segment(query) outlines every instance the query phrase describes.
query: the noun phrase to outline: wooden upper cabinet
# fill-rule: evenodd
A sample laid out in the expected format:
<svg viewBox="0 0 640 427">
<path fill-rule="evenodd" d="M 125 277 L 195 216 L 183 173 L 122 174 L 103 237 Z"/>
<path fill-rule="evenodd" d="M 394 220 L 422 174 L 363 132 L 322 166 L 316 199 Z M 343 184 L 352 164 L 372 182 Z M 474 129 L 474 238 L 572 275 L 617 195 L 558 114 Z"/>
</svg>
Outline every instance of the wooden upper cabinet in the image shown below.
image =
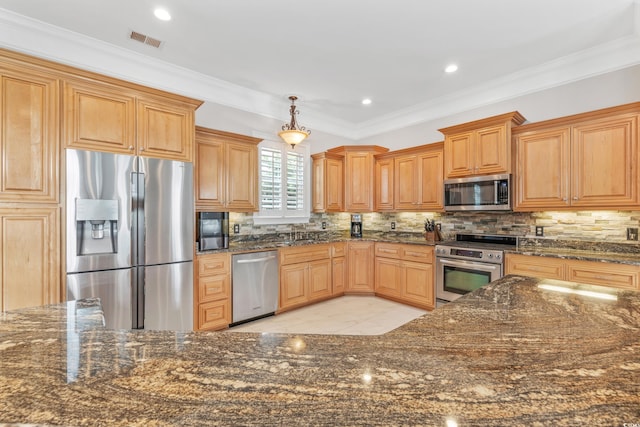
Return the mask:
<svg viewBox="0 0 640 427">
<path fill-rule="evenodd" d="M 344 208 L 344 155 L 324 152 L 312 155 L 312 208 L 313 212 L 342 212 Z"/>
<path fill-rule="evenodd" d="M 394 175 L 394 204 L 395 210 L 410 211 L 443 210 L 443 143 L 439 142 L 401 151 L 395 156 Z"/>
<path fill-rule="evenodd" d="M 58 113 L 59 97 L 59 81 L 57 77 L 26 66 L 4 64 L 0 65 L 0 131 L 0 150 L 3 156 L 0 166 L 0 201 L 57 203 L 59 197 L 59 117 Z"/>
<path fill-rule="evenodd" d="M 344 193 L 345 203 L 344 211 L 351 212 L 372 212 L 374 209 L 374 166 L 375 162 L 374 155 L 378 153 L 383 153 L 389 151 L 386 148 L 377 146 L 343 146 L 329 150 L 329 152 L 343 154 L 344 156 L 344 177 L 345 189 Z"/>
<path fill-rule="evenodd" d="M 640 109 L 640 103 L 636 103 L 523 126 L 514 131 L 514 139 L 516 150 L 516 194 L 514 210 L 523 211 L 552 209 L 607 208 L 637 208 L 640 201 L 638 185 L 639 175 L 638 125 Z"/>
<path fill-rule="evenodd" d="M 375 211 L 394 211 L 394 171 L 395 161 L 394 157 L 384 154 L 383 157 L 376 156 L 375 165 L 375 176 L 374 180 L 375 184 L 374 199 L 374 203 Z"/>
<path fill-rule="evenodd" d="M 68 78 L 64 83 L 63 97 L 64 109 L 64 137 L 66 147 L 123 154 L 131 154 L 189 162 L 193 160 L 194 118 L 195 109 L 202 103 L 191 99 L 161 93 L 151 94 L 125 86 L 94 80 Z"/>
<path fill-rule="evenodd" d="M 202 210 L 247 212 L 258 211 L 258 154 L 257 145 L 261 139 L 200 127 L 196 127 L 195 191 L 196 197 L 196 210 Z"/>
<path fill-rule="evenodd" d="M 454 178 L 477 175 L 483 175 L 505 173 L 511 173 L 511 128 L 521 124 L 526 120 L 519 112 L 513 112 L 476 121 L 441 129 L 439 131 L 445 135 L 444 148 L 445 178 Z"/>
</svg>

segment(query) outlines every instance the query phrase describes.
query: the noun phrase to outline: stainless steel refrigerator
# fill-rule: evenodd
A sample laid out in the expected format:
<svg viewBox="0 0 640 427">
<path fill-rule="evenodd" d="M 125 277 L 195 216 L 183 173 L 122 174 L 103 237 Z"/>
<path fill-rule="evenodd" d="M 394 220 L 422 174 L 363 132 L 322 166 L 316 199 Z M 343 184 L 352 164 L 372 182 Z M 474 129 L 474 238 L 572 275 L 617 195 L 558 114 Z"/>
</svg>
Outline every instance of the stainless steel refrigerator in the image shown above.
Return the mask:
<svg viewBox="0 0 640 427">
<path fill-rule="evenodd" d="M 193 224 L 194 220 L 193 171 L 191 163 L 80 150 L 66 149 L 66 279 L 68 300 L 90 297 L 101 297 L 107 327 L 118 329 L 147 329 L 184 331 L 193 329 Z"/>
</svg>

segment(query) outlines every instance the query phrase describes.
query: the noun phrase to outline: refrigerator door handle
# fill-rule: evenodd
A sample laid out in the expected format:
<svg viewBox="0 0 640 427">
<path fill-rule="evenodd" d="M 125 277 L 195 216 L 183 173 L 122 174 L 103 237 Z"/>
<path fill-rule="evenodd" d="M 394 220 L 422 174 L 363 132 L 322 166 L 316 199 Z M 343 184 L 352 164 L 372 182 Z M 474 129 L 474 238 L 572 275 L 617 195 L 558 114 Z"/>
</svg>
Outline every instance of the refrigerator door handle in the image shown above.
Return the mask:
<svg viewBox="0 0 640 427">
<path fill-rule="evenodd" d="M 144 174 L 139 172 L 132 172 L 131 180 L 132 192 L 132 218 L 131 223 L 134 224 L 132 236 L 133 265 L 144 265 L 145 256 L 144 239 L 145 222 L 144 211 L 144 198 L 145 194 L 144 187 Z"/>
<path fill-rule="evenodd" d="M 145 269 L 142 267 L 135 267 L 132 276 L 132 288 L 135 295 L 134 300 L 134 307 L 132 307 L 133 319 L 132 327 L 135 329 L 144 329 L 144 320 L 145 314 L 144 310 L 145 306 L 145 291 L 144 287 L 145 283 Z"/>
<path fill-rule="evenodd" d="M 138 198 L 137 221 L 137 241 L 138 245 L 137 250 L 137 265 L 146 265 L 145 246 L 145 231 L 146 227 L 145 220 L 145 177 L 144 173 L 139 172 L 137 173 L 138 179 L 137 185 L 138 187 Z"/>
</svg>

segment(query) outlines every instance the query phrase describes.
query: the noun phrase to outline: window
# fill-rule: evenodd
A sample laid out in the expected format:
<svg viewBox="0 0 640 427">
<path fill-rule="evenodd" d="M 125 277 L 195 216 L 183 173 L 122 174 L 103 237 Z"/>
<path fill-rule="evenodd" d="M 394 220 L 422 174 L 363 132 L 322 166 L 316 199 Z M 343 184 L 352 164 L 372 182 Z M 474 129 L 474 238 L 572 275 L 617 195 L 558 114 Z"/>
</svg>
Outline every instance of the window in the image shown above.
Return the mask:
<svg viewBox="0 0 640 427">
<path fill-rule="evenodd" d="M 258 147 L 259 159 L 259 212 L 254 215 L 254 224 L 276 224 L 308 222 L 309 218 L 310 193 L 309 174 L 309 147 L 299 145 L 294 149 L 281 142 L 264 140 Z"/>
</svg>

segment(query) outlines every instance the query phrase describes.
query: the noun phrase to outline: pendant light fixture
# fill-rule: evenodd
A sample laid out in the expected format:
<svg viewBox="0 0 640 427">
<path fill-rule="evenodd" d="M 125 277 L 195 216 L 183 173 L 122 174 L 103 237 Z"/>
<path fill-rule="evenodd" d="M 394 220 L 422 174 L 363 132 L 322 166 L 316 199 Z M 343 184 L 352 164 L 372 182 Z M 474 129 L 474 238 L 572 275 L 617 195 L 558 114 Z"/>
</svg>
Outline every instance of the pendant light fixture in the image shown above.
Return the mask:
<svg viewBox="0 0 640 427">
<path fill-rule="evenodd" d="M 289 123 L 285 123 L 282 127 L 282 131 L 277 134 L 282 138 L 282 140 L 293 148 L 307 138 L 310 133 L 304 126 L 299 126 L 296 120 L 296 115 L 300 112 L 296 110 L 295 102 L 298 98 L 295 96 L 288 96 L 291 101 L 290 112 L 291 118 Z"/>
</svg>

